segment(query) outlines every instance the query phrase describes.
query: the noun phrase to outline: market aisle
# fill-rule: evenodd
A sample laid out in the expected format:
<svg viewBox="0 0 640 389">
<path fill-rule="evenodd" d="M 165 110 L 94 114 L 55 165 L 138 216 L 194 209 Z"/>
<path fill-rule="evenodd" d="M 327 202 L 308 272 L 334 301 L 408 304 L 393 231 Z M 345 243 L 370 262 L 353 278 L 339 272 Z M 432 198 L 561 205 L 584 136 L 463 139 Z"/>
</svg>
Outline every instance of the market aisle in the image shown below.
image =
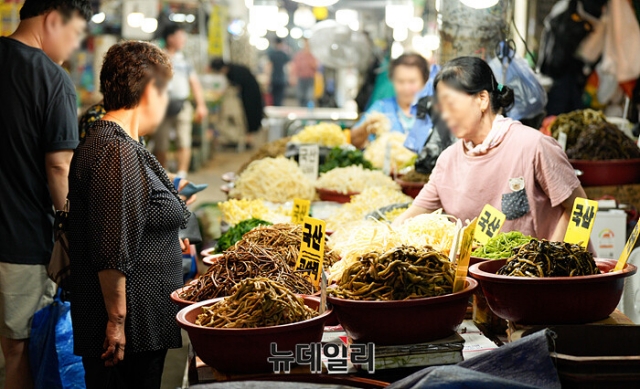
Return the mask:
<svg viewBox="0 0 640 389">
<path fill-rule="evenodd" d="M 199 205 L 207 202 L 220 201 L 225 200 L 226 196 L 219 189 L 223 182 L 221 178 L 221 174 L 231 171 L 236 172 L 241 165 L 249 158 L 253 151 L 238 153 L 234 151 L 223 151 L 215 154 L 215 157 L 203 168 L 200 171 L 189 174 L 188 179 L 197 184 L 207 183 L 209 186 L 206 190 L 198 194 L 198 198 L 195 204 L 190 208 L 195 208 Z M 183 330 L 183 347 L 180 349 L 170 350 L 167 356 L 163 378 L 162 389 L 175 389 L 181 387 L 187 355 L 188 338 Z M 2 383 L 0 380 L 0 388 Z"/>
</svg>

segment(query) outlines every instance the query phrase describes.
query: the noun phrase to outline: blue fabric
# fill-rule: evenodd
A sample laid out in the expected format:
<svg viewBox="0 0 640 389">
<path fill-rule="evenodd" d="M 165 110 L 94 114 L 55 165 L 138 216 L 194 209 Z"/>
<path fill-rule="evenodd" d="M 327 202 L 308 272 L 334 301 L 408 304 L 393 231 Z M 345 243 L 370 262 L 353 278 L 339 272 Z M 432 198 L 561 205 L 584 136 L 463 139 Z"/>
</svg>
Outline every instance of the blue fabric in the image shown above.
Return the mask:
<svg viewBox="0 0 640 389">
<path fill-rule="evenodd" d="M 400 108 L 395 97 L 387 98 L 375 101 L 366 112 L 354 126 L 355 127 L 361 126 L 366 119 L 368 114 L 376 112 L 384 114 L 391 122 L 391 131 L 394 132 L 407 133 L 403 127 L 399 117 Z"/>
<path fill-rule="evenodd" d="M 70 311 L 70 302 L 62 302 L 59 292 L 53 303 L 35 313 L 32 324 L 29 352 L 30 361 L 35 388 L 58 389 L 85 389 L 84 370 L 81 357 L 74 355 L 73 334 Z"/>
<path fill-rule="evenodd" d="M 494 350 L 452 366 L 431 367 L 424 369 L 390 385 L 388 389 L 458 388 L 503 388 L 522 389 L 537 388 L 560 389 L 561 387 L 557 372 L 549 353 L 549 337 L 554 335 L 548 330 L 543 330 Z"/>
<path fill-rule="evenodd" d="M 404 147 L 418 154 L 425 144 L 433 128 L 433 124 L 429 115 L 426 115 L 424 119 L 417 118 L 404 144 Z M 417 113 L 417 105 L 419 100 L 424 97 L 434 95 L 434 81 L 436 76 L 440 69 L 440 66 L 433 64 L 430 70 L 429 78 L 423 90 L 419 92 L 414 101 L 411 108 L 411 113 L 414 117 Z"/>
</svg>

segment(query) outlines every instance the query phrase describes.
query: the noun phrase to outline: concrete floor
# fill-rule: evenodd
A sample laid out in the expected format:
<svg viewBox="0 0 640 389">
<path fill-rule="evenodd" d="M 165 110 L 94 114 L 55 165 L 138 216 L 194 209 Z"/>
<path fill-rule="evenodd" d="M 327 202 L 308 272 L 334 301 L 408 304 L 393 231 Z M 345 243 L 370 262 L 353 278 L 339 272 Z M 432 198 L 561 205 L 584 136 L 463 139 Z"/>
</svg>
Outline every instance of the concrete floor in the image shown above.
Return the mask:
<svg viewBox="0 0 640 389">
<path fill-rule="evenodd" d="M 196 207 L 200 204 L 206 202 L 220 201 L 226 199 L 225 195 L 219 189 L 223 182 L 221 178 L 222 174 L 229 171 L 236 171 L 250 156 L 252 152 L 239 153 L 232 151 L 223 151 L 214 153 L 214 157 L 200 171 L 189 174 L 188 179 L 197 184 L 208 183 L 210 187 L 198 194 L 197 202 L 192 206 Z M 174 389 L 182 387 L 187 358 L 187 352 L 188 338 L 183 331 L 183 348 L 174 350 L 170 350 L 167 356 L 163 378 L 162 389 Z M 4 388 L 4 379 L 5 375 L 4 366 L 4 361 L 0 352 L 0 388 Z"/>
</svg>

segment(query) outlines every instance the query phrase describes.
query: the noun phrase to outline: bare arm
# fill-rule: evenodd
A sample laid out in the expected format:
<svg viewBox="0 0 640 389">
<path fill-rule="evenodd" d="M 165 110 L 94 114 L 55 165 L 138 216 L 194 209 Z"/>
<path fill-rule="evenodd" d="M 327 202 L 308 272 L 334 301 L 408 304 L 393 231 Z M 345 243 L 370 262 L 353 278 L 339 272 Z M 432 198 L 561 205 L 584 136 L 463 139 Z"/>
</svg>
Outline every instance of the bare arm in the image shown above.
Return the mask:
<svg viewBox="0 0 640 389">
<path fill-rule="evenodd" d="M 351 141 L 352 145 L 359 149 L 364 148 L 368 139 L 369 134 L 366 130 L 365 124 L 351 129 Z"/>
<path fill-rule="evenodd" d="M 73 156 L 73 150 L 62 150 L 60 151 L 50 152 L 45 154 L 45 167 L 50 193 L 54 207 L 58 210 L 62 210 L 64 207 L 68 193 L 68 179 L 71 160 Z"/>
<path fill-rule="evenodd" d="M 578 186 L 572 193 L 562 204 L 562 206 L 564 209 L 563 213 L 557 225 L 551 238 L 551 241 L 563 241 L 569 223 L 574 202 L 577 197 L 588 198 L 582 186 Z"/>
<path fill-rule="evenodd" d="M 189 79 L 190 84 L 192 92 L 194 96 L 196 103 L 196 121 L 199 122 L 207 115 L 208 111 L 204 97 L 202 85 L 195 74 L 192 74 Z"/>
<path fill-rule="evenodd" d="M 106 366 L 111 366 L 116 364 L 124 358 L 126 340 L 125 333 L 125 324 L 127 312 L 126 303 L 126 276 L 121 272 L 114 269 L 100 271 L 98 274 L 102 292 L 108 316 L 104 346 L 105 350 L 102 356 Z"/>
<path fill-rule="evenodd" d="M 395 219 L 392 223 L 393 227 L 397 227 L 401 225 L 406 221 L 416 216 L 427 213 L 432 213 L 434 210 L 429 210 L 425 208 L 420 207 L 416 205 L 411 205 L 407 210 Z"/>
</svg>

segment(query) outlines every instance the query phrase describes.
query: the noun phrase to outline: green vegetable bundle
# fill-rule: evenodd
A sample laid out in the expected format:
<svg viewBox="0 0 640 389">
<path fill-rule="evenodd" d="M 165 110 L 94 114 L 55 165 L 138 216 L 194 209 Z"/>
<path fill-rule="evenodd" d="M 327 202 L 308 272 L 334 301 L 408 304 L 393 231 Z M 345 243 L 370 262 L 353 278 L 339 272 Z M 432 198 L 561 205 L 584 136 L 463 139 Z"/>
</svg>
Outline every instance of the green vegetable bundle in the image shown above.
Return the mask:
<svg viewBox="0 0 640 389">
<path fill-rule="evenodd" d="M 511 231 L 513 232 L 501 233 L 490 239 L 487 242 L 484 246 L 480 247 L 472 252 L 472 256 L 481 258 L 492 259 L 502 259 L 512 257 L 514 249 L 522 246 L 530 242 L 533 238 L 516 231 Z"/>
<path fill-rule="evenodd" d="M 241 240 L 244 235 L 248 232 L 259 226 L 269 226 L 273 224 L 270 222 L 255 218 L 251 218 L 243 221 L 232 227 L 225 233 L 223 234 L 217 242 L 215 249 L 215 252 L 220 253 L 226 250 L 237 242 Z"/>
<path fill-rule="evenodd" d="M 349 166 L 360 165 L 365 169 L 373 170 L 371 162 L 365 159 L 362 151 L 358 150 L 354 150 L 344 149 L 340 147 L 334 147 L 327 156 L 325 161 L 319 168 L 319 173 L 325 173 L 336 168 L 347 167 Z"/>
</svg>

